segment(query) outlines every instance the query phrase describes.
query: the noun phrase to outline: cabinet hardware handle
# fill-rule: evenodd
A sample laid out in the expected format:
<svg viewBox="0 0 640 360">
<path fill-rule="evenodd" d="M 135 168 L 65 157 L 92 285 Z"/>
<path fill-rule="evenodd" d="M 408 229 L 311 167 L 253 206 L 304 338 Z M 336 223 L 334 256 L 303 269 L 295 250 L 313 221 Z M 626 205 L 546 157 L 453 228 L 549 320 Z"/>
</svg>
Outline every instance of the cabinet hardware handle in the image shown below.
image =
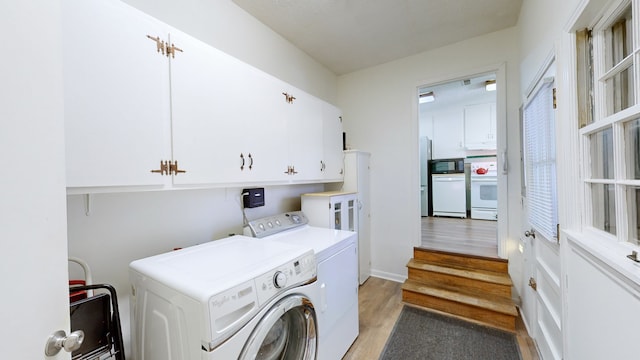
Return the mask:
<svg viewBox="0 0 640 360">
<path fill-rule="evenodd" d="M 288 166 L 286 171 L 283 173 L 290 175 L 294 175 L 298 173 L 299 172 L 295 171 L 295 167 L 293 166 Z"/>
<path fill-rule="evenodd" d="M 175 58 L 175 53 L 176 51 L 183 52 L 183 50 L 175 46 L 176 45 L 172 43 L 171 46 L 167 46 L 166 54 L 168 58 L 170 56 L 173 58 Z"/>
<path fill-rule="evenodd" d="M 253 159 L 252 155 L 249 152 L 248 157 L 250 161 L 249 166 L 249 170 L 252 170 L 254 160 Z"/>
<path fill-rule="evenodd" d="M 528 285 L 535 291 L 537 291 L 537 283 L 534 278 L 530 277 Z"/>
<path fill-rule="evenodd" d="M 285 99 L 287 103 L 292 104 L 293 102 L 296 98 L 293 96 L 285 92 L 281 93 L 285 96 Z"/>
<path fill-rule="evenodd" d="M 169 175 L 170 170 L 168 161 L 160 161 L 160 169 L 152 170 L 150 171 L 153 173 L 158 173 L 162 175 Z"/>
<path fill-rule="evenodd" d="M 324 161 L 321 160 L 320 163 L 321 164 L 320 171 L 324 171 L 326 169 L 326 165 L 325 165 Z"/>
<path fill-rule="evenodd" d="M 178 164 L 177 160 L 172 163 L 170 163 L 170 173 L 176 175 L 180 173 L 185 173 L 186 171 L 187 170 L 182 170 L 178 168 Z"/>
<path fill-rule="evenodd" d="M 165 55 L 165 47 L 166 49 L 165 42 L 162 40 L 161 40 L 159 36 L 153 37 L 149 35 L 145 35 L 148 36 L 146 37 L 156 42 L 157 51 L 158 53 L 162 53 L 162 55 Z"/>
<path fill-rule="evenodd" d="M 241 164 L 240 168 L 241 172 L 244 168 L 245 164 L 245 160 L 243 155 L 241 152 L 240 157 L 242 161 L 242 164 Z"/>
</svg>

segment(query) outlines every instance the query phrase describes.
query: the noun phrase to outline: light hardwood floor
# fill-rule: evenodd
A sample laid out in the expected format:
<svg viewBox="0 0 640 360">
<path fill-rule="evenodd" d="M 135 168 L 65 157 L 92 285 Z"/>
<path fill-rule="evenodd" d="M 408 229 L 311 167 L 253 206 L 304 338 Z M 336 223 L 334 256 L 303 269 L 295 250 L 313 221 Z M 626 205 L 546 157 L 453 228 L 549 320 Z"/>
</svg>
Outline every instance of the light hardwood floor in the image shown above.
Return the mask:
<svg viewBox="0 0 640 360">
<path fill-rule="evenodd" d="M 342 360 L 368 360 L 378 359 L 393 328 L 403 306 L 401 295 L 401 284 L 397 282 L 371 277 L 360 287 L 359 298 L 360 334 Z M 516 324 L 516 335 L 522 356 L 522 360 L 539 360 L 534 343 L 528 335 L 521 318 L 519 317 Z"/>
<path fill-rule="evenodd" d="M 498 257 L 497 242 L 497 221 L 441 217 L 422 217 L 421 224 L 422 233 L 421 246 L 427 248 L 438 250 L 460 253 L 490 257 Z"/>
</svg>

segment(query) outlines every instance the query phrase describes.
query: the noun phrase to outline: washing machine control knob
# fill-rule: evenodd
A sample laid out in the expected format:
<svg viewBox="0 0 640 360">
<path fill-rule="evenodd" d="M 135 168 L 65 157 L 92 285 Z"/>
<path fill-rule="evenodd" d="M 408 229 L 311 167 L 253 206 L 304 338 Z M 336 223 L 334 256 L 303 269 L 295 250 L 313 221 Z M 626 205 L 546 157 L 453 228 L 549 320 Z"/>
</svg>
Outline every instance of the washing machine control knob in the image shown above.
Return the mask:
<svg viewBox="0 0 640 360">
<path fill-rule="evenodd" d="M 286 275 L 282 272 L 280 271 L 278 271 L 274 274 L 273 281 L 276 288 L 282 288 L 285 286 L 286 286 L 287 279 Z"/>
</svg>

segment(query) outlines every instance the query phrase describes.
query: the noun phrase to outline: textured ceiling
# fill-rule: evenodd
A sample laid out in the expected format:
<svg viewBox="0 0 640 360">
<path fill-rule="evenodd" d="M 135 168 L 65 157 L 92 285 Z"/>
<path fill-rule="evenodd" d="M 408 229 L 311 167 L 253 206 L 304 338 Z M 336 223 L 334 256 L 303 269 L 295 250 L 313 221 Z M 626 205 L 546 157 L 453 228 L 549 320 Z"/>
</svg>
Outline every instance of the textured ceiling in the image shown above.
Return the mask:
<svg viewBox="0 0 640 360">
<path fill-rule="evenodd" d="M 232 0 L 239 6 L 311 56 L 336 74 L 340 75 L 387 62 L 484 34 L 515 26 L 519 15 L 522 0 Z"/>
</svg>

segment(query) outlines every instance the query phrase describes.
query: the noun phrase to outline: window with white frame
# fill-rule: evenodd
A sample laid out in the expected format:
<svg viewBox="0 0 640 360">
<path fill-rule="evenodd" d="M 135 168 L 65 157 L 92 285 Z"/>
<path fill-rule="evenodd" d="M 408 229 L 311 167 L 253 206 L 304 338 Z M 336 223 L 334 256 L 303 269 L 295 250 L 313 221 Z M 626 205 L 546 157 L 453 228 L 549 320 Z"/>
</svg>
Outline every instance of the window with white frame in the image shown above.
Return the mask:
<svg viewBox="0 0 640 360">
<path fill-rule="evenodd" d="M 528 220 L 533 229 L 546 240 L 557 241 L 557 227 L 558 221 L 557 198 L 555 118 L 554 109 L 554 78 L 551 76 L 540 79 L 525 104 L 523 117 L 525 178 L 526 184 L 526 194 L 528 206 Z"/>
<path fill-rule="evenodd" d="M 640 40 L 637 36 L 640 24 L 634 15 L 640 8 L 640 0 L 619 1 L 606 12 L 592 28 L 577 35 L 578 65 L 578 79 L 589 79 L 584 83 L 591 91 L 579 90 L 579 113 L 589 113 L 580 119 L 581 127 L 580 131 L 583 161 L 583 180 L 586 204 L 585 225 L 604 235 L 620 241 L 640 245 L 638 237 L 640 222 L 638 210 L 640 202 L 640 102 L 638 98 L 640 91 L 638 77 L 640 73 Z"/>
</svg>

